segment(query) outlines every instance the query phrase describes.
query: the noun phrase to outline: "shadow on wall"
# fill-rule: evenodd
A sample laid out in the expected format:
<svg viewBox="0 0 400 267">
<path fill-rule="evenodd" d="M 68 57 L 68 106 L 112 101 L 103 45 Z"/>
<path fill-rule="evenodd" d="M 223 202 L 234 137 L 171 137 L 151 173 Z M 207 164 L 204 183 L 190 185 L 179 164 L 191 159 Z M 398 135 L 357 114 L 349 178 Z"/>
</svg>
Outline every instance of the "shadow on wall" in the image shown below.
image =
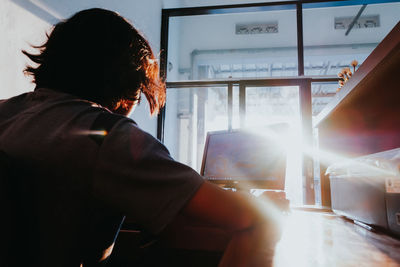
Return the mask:
<svg viewBox="0 0 400 267">
<path fill-rule="evenodd" d="M 48 23 L 54 25 L 61 19 L 65 17 L 60 16 L 58 12 L 51 8 L 50 7 L 46 2 L 51 2 L 49 1 L 41 1 L 41 2 L 33 0 L 11 0 L 11 3 L 12 2 L 45 21 Z M 53 1 L 52 5 L 58 5 L 59 2 L 55 1 Z M 62 10 L 61 5 L 59 9 L 60 10 Z"/>
<path fill-rule="evenodd" d="M 148 17 L 146 15 L 155 11 L 160 14 L 161 19 L 161 13 L 162 3 L 167 0 L 147 1 L 142 1 L 120 0 L 116 1 L 102 0 L 56 0 L 58 1 L 50 0 L 10 0 L 10 1 L 43 20 L 53 25 L 61 20 L 69 17 L 80 10 L 96 7 L 108 9 L 120 12 L 125 17 L 130 18 L 132 15 L 146 21 L 151 20 L 152 16 Z"/>
<path fill-rule="evenodd" d="M 156 53 L 158 51 L 161 22 L 161 10 L 164 5 L 164 0 L 139 1 L 123 0 L 114 1 L 106 0 L 30 0 L 8 0 L 11 2 L 46 22 L 52 25 L 54 25 L 61 20 L 68 18 L 77 12 L 85 9 L 97 7 L 115 11 L 119 13 L 133 23 L 134 26 L 142 32 L 149 41 Z"/>
</svg>

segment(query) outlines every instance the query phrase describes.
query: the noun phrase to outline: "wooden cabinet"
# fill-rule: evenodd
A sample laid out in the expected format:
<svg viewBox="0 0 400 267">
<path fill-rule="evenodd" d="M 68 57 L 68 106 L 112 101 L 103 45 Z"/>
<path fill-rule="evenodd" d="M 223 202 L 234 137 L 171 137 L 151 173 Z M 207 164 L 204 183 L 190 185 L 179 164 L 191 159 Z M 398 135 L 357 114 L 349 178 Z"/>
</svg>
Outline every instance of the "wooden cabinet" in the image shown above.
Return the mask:
<svg viewBox="0 0 400 267">
<path fill-rule="evenodd" d="M 330 152 L 347 157 L 354 157 L 369 154 L 400 147 L 400 21 L 363 63 L 332 101 L 321 112 L 317 117 L 313 127 L 318 127 L 319 146 L 321 150 Z M 327 166 L 333 162 L 321 161 L 321 200 L 323 206 L 330 206 L 330 194 L 329 179 L 324 174 Z"/>
</svg>

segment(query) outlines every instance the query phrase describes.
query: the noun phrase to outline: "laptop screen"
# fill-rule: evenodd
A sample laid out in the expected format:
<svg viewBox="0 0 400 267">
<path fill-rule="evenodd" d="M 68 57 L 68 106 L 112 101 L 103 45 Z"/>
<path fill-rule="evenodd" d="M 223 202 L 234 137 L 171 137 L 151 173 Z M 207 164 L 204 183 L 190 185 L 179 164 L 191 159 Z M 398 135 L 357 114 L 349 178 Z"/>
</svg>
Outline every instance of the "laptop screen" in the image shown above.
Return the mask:
<svg viewBox="0 0 400 267">
<path fill-rule="evenodd" d="M 209 132 L 207 136 L 203 158 L 201 173 L 204 177 L 216 183 L 230 186 L 241 183 L 247 183 L 247 185 L 253 188 L 276 189 L 283 190 L 285 182 L 286 156 L 286 152 L 273 138 L 269 138 L 244 131 L 227 131 Z"/>
</svg>

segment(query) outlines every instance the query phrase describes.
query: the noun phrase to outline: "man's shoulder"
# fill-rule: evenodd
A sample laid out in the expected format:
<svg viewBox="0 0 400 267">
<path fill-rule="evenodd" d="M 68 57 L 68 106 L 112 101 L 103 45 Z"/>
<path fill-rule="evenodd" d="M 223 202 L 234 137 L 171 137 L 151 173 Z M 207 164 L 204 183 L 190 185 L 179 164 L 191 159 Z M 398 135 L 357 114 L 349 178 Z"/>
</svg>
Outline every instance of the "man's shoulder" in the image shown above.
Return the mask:
<svg viewBox="0 0 400 267">
<path fill-rule="evenodd" d="M 109 134 L 112 131 L 116 124 L 124 122 L 126 122 L 122 124 L 125 125 L 127 122 L 127 125 L 132 124 L 136 125 L 136 123 L 132 120 L 122 115 L 113 113 L 106 110 L 98 109 L 98 113 L 92 124 L 90 128 L 90 132 L 93 133 L 90 137 L 100 145 L 103 141 L 105 136 Z"/>
<path fill-rule="evenodd" d="M 21 94 L 13 96 L 12 96 L 8 98 L 0 99 L 0 105 L 2 105 L 8 103 L 12 103 L 24 101 L 28 95 L 29 95 L 33 92 L 26 92 Z"/>
<path fill-rule="evenodd" d="M 0 119 L 7 119 L 23 111 L 26 107 L 26 100 L 32 92 L 27 92 L 29 93 L 25 93 L 15 96 L 11 97 L 7 99 L 0 99 Z"/>
</svg>

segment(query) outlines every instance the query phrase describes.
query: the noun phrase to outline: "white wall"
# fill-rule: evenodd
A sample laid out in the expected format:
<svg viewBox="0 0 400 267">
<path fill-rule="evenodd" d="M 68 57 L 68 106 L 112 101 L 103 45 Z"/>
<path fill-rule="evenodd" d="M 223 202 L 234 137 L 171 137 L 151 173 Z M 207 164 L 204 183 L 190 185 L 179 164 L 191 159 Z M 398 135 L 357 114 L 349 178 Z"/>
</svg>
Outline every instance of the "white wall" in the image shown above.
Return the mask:
<svg viewBox="0 0 400 267">
<path fill-rule="evenodd" d="M 49 23 L 41 19 L 10 1 L 0 1 L 0 31 L 1 35 L 0 42 L 0 99 L 6 98 L 28 91 L 32 90 L 34 86 L 27 77 L 24 76 L 23 71 L 27 61 L 21 52 L 21 49 L 29 49 L 29 43 L 36 44 L 40 43 L 44 41 L 44 31 L 49 27 Z"/>
<path fill-rule="evenodd" d="M 180 0 L 148 0 L 144 1 L 136 0 L 120 0 L 116 1 L 104 0 L 37 0 L 33 1 L 17 0 L 0 0 L 0 30 L 1 34 L 0 45 L 0 99 L 9 97 L 32 90 L 34 86 L 22 72 L 23 68 L 28 62 L 27 58 L 19 50 L 29 48 L 29 43 L 35 45 L 42 44 L 45 39 L 45 32 L 50 30 L 51 26 L 56 23 L 61 19 L 69 17 L 78 11 L 89 8 L 96 7 L 104 8 L 118 12 L 132 22 L 134 26 L 140 30 L 145 37 L 149 40 L 154 52 L 158 55 L 159 51 L 161 23 L 161 10 L 164 6 L 167 7 L 179 5 Z M 146 100 L 143 100 L 141 104 L 134 112 L 131 117 L 145 130 L 156 136 L 156 116 L 151 118 L 149 114 L 149 107 Z"/>
</svg>

